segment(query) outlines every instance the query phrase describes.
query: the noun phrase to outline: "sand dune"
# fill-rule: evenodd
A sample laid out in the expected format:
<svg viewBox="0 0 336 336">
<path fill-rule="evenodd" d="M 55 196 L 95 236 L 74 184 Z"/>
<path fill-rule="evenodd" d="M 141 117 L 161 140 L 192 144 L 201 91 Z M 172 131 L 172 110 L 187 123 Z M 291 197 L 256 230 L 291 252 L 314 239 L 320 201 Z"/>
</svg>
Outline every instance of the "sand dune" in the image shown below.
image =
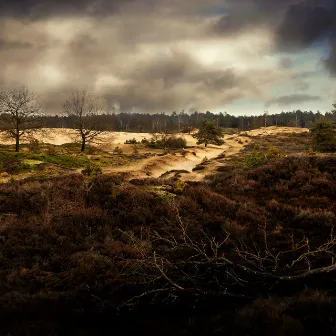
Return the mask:
<svg viewBox="0 0 336 336">
<path fill-rule="evenodd" d="M 225 144 L 221 146 L 217 146 L 211 145 L 207 147 L 196 144 L 196 139 L 187 134 L 176 134 L 179 136 L 183 136 L 186 140 L 189 148 L 186 148 L 184 152 L 172 153 L 162 156 L 155 156 L 141 160 L 129 166 L 111 167 L 104 167 L 103 173 L 122 172 L 130 172 L 133 178 L 141 178 L 150 176 L 154 177 L 158 177 L 170 170 L 184 170 L 190 172 L 189 174 L 184 174 L 182 179 L 187 180 L 202 180 L 206 174 L 215 170 L 219 163 L 214 160 L 212 160 L 205 171 L 191 171 L 195 166 L 202 162 L 205 157 L 210 160 L 218 156 L 223 153 L 228 157 L 237 153 L 251 141 L 254 136 L 266 136 L 271 134 L 308 132 L 310 130 L 302 128 L 280 127 L 267 127 L 241 133 L 237 134 L 225 136 Z M 103 148 L 108 151 L 112 151 L 115 146 L 121 147 L 125 153 L 132 151 L 131 146 L 124 144 L 126 140 L 135 138 L 138 142 L 145 138 L 150 139 L 153 134 L 145 133 L 113 132 L 106 132 L 101 136 Z M 40 132 L 36 133 L 35 138 L 42 142 L 58 145 L 75 141 L 74 131 L 70 129 L 45 129 Z M 9 144 L 14 143 L 11 141 L 0 141 L 0 143 Z M 146 149 L 147 152 L 151 150 Z"/>
</svg>

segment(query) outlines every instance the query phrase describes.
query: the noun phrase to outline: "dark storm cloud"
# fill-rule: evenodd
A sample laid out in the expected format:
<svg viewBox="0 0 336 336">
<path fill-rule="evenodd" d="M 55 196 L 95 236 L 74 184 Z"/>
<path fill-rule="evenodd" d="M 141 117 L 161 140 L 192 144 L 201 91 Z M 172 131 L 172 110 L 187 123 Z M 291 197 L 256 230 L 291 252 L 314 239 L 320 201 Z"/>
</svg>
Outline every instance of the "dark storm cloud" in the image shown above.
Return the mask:
<svg viewBox="0 0 336 336">
<path fill-rule="evenodd" d="M 289 7 L 280 26 L 277 31 L 276 40 L 277 45 L 280 50 L 295 50 L 304 48 L 310 46 L 315 41 L 324 37 L 328 36 L 331 32 L 335 18 L 334 19 L 334 14 L 330 7 L 324 7 L 320 6 L 312 7 L 302 4 L 294 5 Z"/>
<path fill-rule="evenodd" d="M 226 3 L 228 10 L 226 14 L 214 24 L 214 31 L 219 34 L 231 34 L 238 33 L 250 28 L 264 26 L 272 26 L 275 24 L 279 24 L 284 14 L 290 5 L 298 1 L 292 0 L 275 1 L 265 0 L 243 0 L 239 1 L 235 0 L 228 0 Z"/>
<path fill-rule="evenodd" d="M 336 75 L 336 36 L 335 39 L 332 43 L 331 49 L 330 53 L 328 57 L 324 62 L 324 64 L 326 67 L 330 72 L 331 76 L 335 77 Z"/>
<path fill-rule="evenodd" d="M 97 15 L 110 14 L 118 10 L 121 5 L 126 2 L 133 2 L 137 0 L 1 0 L 0 5 L 0 16 L 24 19 L 39 19 L 48 17 L 63 16 L 81 16 L 86 14 L 93 15 Z"/>
<path fill-rule="evenodd" d="M 283 96 L 275 98 L 266 102 L 265 107 L 269 107 L 273 105 L 277 105 L 281 107 L 285 107 L 290 105 L 293 104 L 299 104 L 307 102 L 317 101 L 321 101 L 321 97 L 317 96 L 301 94 L 292 94 L 294 95 Z"/>
<path fill-rule="evenodd" d="M 224 104 L 230 102 L 234 99 L 242 97 L 248 92 L 255 91 L 255 86 L 251 83 L 249 78 L 237 76 L 232 69 L 217 70 L 213 70 L 202 66 L 194 60 L 188 55 L 183 53 L 175 52 L 171 55 L 167 56 L 149 58 L 148 60 L 136 62 L 121 73 L 122 77 L 126 84 L 124 85 L 107 85 L 103 90 L 104 97 L 111 102 L 116 101 L 119 103 L 122 110 L 129 110 L 135 107 L 142 111 L 153 112 L 163 109 L 171 111 L 182 107 L 191 104 L 200 108 L 214 108 L 218 104 Z"/>
<path fill-rule="evenodd" d="M 229 34 L 241 31 L 253 27 L 267 26 L 270 29 L 274 30 L 276 34 L 276 41 L 279 47 L 288 48 L 299 47 L 305 47 L 309 45 L 318 38 L 331 31 L 335 19 L 336 0 L 321 0 L 317 1 L 309 0 L 304 1 L 296 0 L 272 0 L 243 0 L 239 1 L 235 0 L 229 0 L 225 3 L 228 9 L 226 13 L 215 23 L 214 28 L 217 33 Z"/>
<path fill-rule="evenodd" d="M 294 20 L 299 10 L 293 10 L 299 1 L 291 0 L 142 0 L 44 0 L 0 0 L 0 63 L 5 65 L 0 68 L 0 84 L 13 85 L 26 84 L 34 90 L 40 92 L 50 112 L 58 112 L 64 97 L 73 90 L 84 88 L 99 95 L 103 95 L 126 112 L 134 107 L 139 111 L 152 112 L 176 110 L 192 106 L 201 110 L 218 108 L 239 98 L 268 99 L 267 92 L 272 86 L 292 79 L 297 63 L 295 57 L 286 54 L 279 62 L 278 49 L 284 49 L 297 43 L 300 48 L 322 35 L 327 33 L 330 22 L 324 27 L 320 20 L 315 20 L 315 11 L 306 14 L 306 21 L 318 24 L 317 33 L 304 32 L 304 24 L 298 23 L 298 31 L 291 37 L 284 27 L 286 21 L 295 29 Z M 212 28 L 217 18 L 207 14 L 213 5 L 218 9 L 218 13 L 225 14 Z M 307 85 L 298 79 L 293 78 L 297 92 L 307 89 Z M 286 103 L 288 96 L 270 100 L 269 104 Z M 330 56 L 325 63 L 331 70 L 336 60 Z M 262 27 L 257 39 L 249 28 Z M 279 47 L 268 51 L 273 46 L 272 37 Z M 299 102 L 303 95 L 291 96 Z M 316 16 L 322 19 L 324 11 Z"/>
<path fill-rule="evenodd" d="M 282 51 L 291 52 L 295 52 L 311 46 L 314 42 L 325 39 L 333 46 L 332 50 L 325 63 L 326 68 L 334 75 L 336 74 L 336 0 L 321 0 L 315 1 L 311 0 L 301 1 L 290 0 L 286 1 L 254 0 L 242 0 L 241 2 L 229 0 L 227 4 L 229 9 L 227 13 L 219 20 L 214 24 L 213 29 L 215 33 L 225 36 L 229 36 L 233 34 L 243 33 L 247 30 L 254 28 L 262 27 L 274 33 L 274 40 L 275 52 Z M 321 59 L 325 59 L 326 55 L 321 54 Z"/>
</svg>

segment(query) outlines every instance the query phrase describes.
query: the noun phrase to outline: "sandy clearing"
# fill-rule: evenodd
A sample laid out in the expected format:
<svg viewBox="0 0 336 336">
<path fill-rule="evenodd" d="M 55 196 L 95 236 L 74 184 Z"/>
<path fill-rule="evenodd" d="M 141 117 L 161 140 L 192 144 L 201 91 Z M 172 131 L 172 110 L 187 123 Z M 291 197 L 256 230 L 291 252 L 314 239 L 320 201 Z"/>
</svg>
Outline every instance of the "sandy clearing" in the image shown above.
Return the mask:
<svg viewBox="0 0 336 336">
<path fill-rule="evenodd" d="M 39 141 L 43 143 L 47 143 L 55 145 L 60 145 L 78 140 L 78 138 L 74 130 L 65 128 L 51 128 L 49 129 L 43 129 L 35 133 L 33 137 Z M 145 138 L 149 139 L 154 135 L 150 133 L 142 133 L 120 132 L 103 132 L 99 137 L 102 141 L 116 145 L 123 145 L 126 140 L 135 139 L 138 141 L 140 141 Z M 196 140 L 190 134 L 176 134 L 176 136 L 183 136 L 188 141 L 188 145 L 196 145 Z M 16 142 L 12 139 L 8 140 L 0 137 L 0 144 L 13 144 Z M 23 139 L 22 144 L 29 141 Z"/>
<path fill-rule="evenodd" d="M 107 167 L 103 169 L 103 173 L 122 172 L 129 172 L 132 178 L 158 177 L 171 170 L 185 170 L 191 172 L 188 174 L 183 174 L 181 178 L 186 181 L 200 181 L 207 175 L 215 172 L 217 167 L 222 164 L 215 158 L 224 152 L 226 157 L 239 153 L 245 146 L 251 142 L 253 137 L 258 136 L 264 136 L 282 133 L 296 133 L 309 132 L 309 129 L 302 128 L 282 127 L 273 126 L 244 132 L 232 135 L 227 135 L 224 137 L 225 143 L 223 146 L 211 146 L 197 145 L 196 140 L 190 134 L 175 134 L 178 136 L 183 136 L 187 141 L 189 148 L 186 148 L 184 154 L 180 153 L 169 154 L 162 156 L 156 156 L 145 159 L 128 166 L 114 167 Z M 101 137 L 103 141 L 102 147 L 108 151 L 112 151 L 115 146 L 119 146 L 126 153 L 132 151 L 131 146 L 124 144 L 126 140 L 135 138 L 138 142 L 145 138 L 150 139 L 153 134 L 147 133 L 111 132 L 106 132 Z M 75 141 L 73 130 L 69 129 L 44 129 L 41 133 L 37 133 L 36 137 L 39 141 L 56 145 L 60 145 Z M 192 169 L 202 161 L 205 157 L 211 161 L 206 165 L 206 169 L 192 172 Z M 11 144 L 9 140 L 5 142 L 0 139 L 0 143 Z"/>
<path fill-rule="evenodd" d="M 156 156 L 145 159 L 139 162 L 126 167 L 106 168 L 102 171 L 105 173 L 120 172 L 130 172 L 133 178 L 158 177 L 170 170 L 186 170 L 191 173 L 193 168 L 198 164 L 201 163 L 204 158 L 213 159 L 223 152 L 228 146 L 208 146 L 207 148 L 203 147 L 189 148 L 185 149 L 185 155 L 179 152 L 165 155 L 163 156 Z M 202 175 L 193 173 L 190 176 L 194 180 L 200 180 Z M 189 174 L 182 178 L 186 180 L 189 179 Z"/>
<path fill-rule="evenodd" d="M 309 129 L 307 128 L 286 127 L 274 126 L 270 126 L 268 127 L 264 127 L 257 129 L 249 131 L 244 132 L 240 132 L 240 135 L 247 134 L 245 135 L 254 136 L 262 136 L 273 135 L 283 133 L 302 133 L 309 132 Z"/>
</svg>

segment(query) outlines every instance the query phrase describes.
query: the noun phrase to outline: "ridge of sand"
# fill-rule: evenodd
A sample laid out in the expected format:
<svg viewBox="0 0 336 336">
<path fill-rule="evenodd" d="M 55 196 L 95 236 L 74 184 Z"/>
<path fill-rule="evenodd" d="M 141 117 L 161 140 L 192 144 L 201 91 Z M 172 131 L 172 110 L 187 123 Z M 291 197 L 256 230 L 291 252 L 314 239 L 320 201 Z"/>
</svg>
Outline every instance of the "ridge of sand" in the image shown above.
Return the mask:
<svg viewBox="0 0 336 336">
<path fill-rule="evenodd" d="M 309 129 L 301 128 L 271 126 L 249 131 L 240 132 L 239 134 L 225 135 L 225 144 L 221 146 L 210 145 L 206 147 L 196 144 L 196 139 L 188 134 L 176 134 L 176 136 L 182 136 L 186 139 L 188 146 L 184 151 L 184 155 L 182 152 L 172 153 L 162 156 L 155 156 L 144 159 L 128 166 L 114 167 L 107 167 L 103 169 L 103 173 L 122 172 L 130 172 L 131 178 L 159 177 L 166 172 L 173 170 L 182 170 L 190 172 L 184 174 L 180 178 L 187 181 L 199 181 L 203 179 L 205 175 L 215 171 L 220 164 L 215 158 L 222 154 L 226 157 L 239 153 L 244 147 L 252 141 L 253 137 L 272 135 L 282 133 L 296 133 L 309 132 Z M 112 151 L 114 147 L 119 146 L 124 152 L 131 151 L 131 147 L 124 144 L 126 140 L 135 138 L 138 142 L 145 138 L 150 139 L 153 135 L 149 133 L 109 132 L 105 132 L 101 137 L 104 142 L 103 148 L 107 151 Z M 38 141 L 56 145 L 60 145 L 74 141 L 74 131 L 70 129 L 45 129 L 35 135 Z M 191 171 L 194 167 L 202 162 L 205 157 L 211 160 L 204 171 Z M 2 141 L 0 143 L 11 144 L 11 141 Z"/>
</svg>

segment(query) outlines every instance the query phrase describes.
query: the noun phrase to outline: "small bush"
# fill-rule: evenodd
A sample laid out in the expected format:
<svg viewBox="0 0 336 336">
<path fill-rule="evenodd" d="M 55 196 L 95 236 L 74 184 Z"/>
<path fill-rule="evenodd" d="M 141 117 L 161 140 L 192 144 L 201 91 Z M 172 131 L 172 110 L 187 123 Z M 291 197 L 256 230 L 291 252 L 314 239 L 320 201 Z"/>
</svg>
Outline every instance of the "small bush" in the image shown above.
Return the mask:
<svg viewBox="0 0 336 336">
<path fill-rule="evenodd" d="M 133 144 L 132 147 L 132 154 L 135 155 L 139 154 L 139 150 L 138 149 L 137 144 Z"/>
<path fill-rule="evenodd" d="M 321 119 L 313 125 L 311 131 L 313 139 L 313 146 L 315 150 L 322 152 L 335 152 L 336 150 L 336 134 L 335 125 L 326 119 Z"/>
<path fill-rule="evenodd" d="M 113 154 L 116 155 L 122 155 L 123 153 L 122 149 L 118 146 L 116 146 L 113 151 Z"/>
<path fill-rule="evenodd" d="M 97 149 L 95 147 L 91 146 L 87 146 L 86 151 L 87 154 L 92 155 L 97 154 Z"/>
<path fill-rule="evenodd" d="M 182 128 L 181 132 L 184 133 L 189 133 L 189 135 L 192 130 L 192 127 L 190 126 L 186 126 Z"/>
<path fill-rule="evenodd" d="M 125 144 L 130 144 L 135 145 L 133 144 L 137 144 L 141 143 L 139 142 L 134 138 L 132 139 L 127 140 L 126 139 Z"/>
<path fill-rule="evenodd" d="M 82 171 L 82 174 L 89 176 L 93 176 L 92 175 L 96 176 L 102 174 L 102 172 L 101 168 L 98 164 L 91 162 L 89 162 Z"/>
<path fill-rule="evenodd" d="M 265 161 L 265 154 L 264 154 L 257 149 L 254 149 L 252 153 L 244 160 L 244 167 L 249 169 L 252 168 L 262 165 Z"/>
<path fill-rule="evenodd" d="M 179 194 L 181 194 L 184 190 L 186 186 L 186 183 L 184 181 L 178 180 L 175 182 L 174 189 L 174 193 Z"/>
<path fill-rule="evenodd" d="M 0 155 L 0 172 L 6 172 L 10 174 L 14 174 L 30 170 L 30 165 L 24 163 L 22 157 L 18 155 L 5 155 L 10 153 L 3 153 L 3 155 Z"/>
<path fill-rule="evenodd" d="M 274 159 L 280 157 L 280 151 L 277 147 L 271 146 L 266 154 L 267 161 L 268 160 Z"/>
<path fill-rule="evenodd" d="M 51 145 L 50 148 L 49 146 L 46 153 L 49 155 L 56 155 L 57 153 L 56 147 Z"/>
<path fill-rule="evenodd" d="M 210 160 L 206 157 L 205 156 L 202 160 L 202 164 L 207 164 L 209 161 Z"/>
<path fill-rule="evenodd" d="M 30 153 L 39 154 L 41 152 L 40 143 L 37 139 L 33 139 L 29 142 L 28 147 Z"/>
<path fill-rule="evenodd" d="M 182 137 L 177 137 L 173 135 L 171 136 L 162 135 L 157 139 L 153 137 L 149 140 L 145 139 L 143 139 L 142 143 L 146 145 L 148 147 L 158 149 L 180 149 L 184 148 L 188 145 L 187 144 L 186 140 Z"/>
<path fill-rule="evenodd" d="M 192 171 L 196 171 L 203 170 L 205 169 L 205 165 L 203 164 L 199 164 L 195 166 L 192 170 Z"/>
</svg>

